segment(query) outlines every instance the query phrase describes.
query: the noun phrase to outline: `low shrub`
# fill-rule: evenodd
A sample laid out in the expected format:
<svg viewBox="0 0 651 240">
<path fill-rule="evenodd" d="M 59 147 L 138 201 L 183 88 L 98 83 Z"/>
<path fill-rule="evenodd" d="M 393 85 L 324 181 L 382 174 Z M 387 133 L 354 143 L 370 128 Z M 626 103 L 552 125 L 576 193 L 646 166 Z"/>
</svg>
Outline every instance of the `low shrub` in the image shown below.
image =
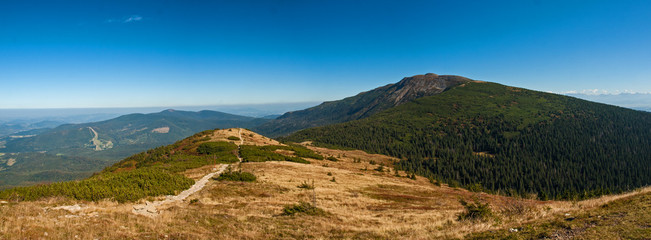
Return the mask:
<svg viewBox="0 0 651 240">
<path fill-rule="evenodd" d="M 306 181 L 305 181 L 296 187 L 300 188 L 309 189 L 314 189 L 314 187 L 313 183 L 311 184 Z"/>
<path fill-rule="evenodd" d="M 239 141 L 241 139 L 238 137 L 234 136 L 230 136 L 226 138 L 229 140 Z"/>
<path fill-rule="evenodd" d="M 494 215 L 488 203 L 483 204 L 477 199 L 474 200 L 474 203 L 469 203 L 462 199 L 458 200 L 465 209 L 465 211 L 461 213 L 457 216 L 459 221 L 465 220 L 469 220 L 474 221 L 481 220 L 485 221 L 490 219 L 494 217 Z"/>
<path fill-rule="evenodd" d="M 482 192 L 484 190 L 481 184 L 479 183 L 475 183 L 471 184 L 467 184 L 465 188 L 472 192 Z"/>
<path fill-rule="evenodd" d="M 317 215 L 325 215 L 325 211 L 319 208 L 318 208 L 311 204 L 306 202 L 300 201 L 299 203 L 291 205 L 285 205 L 283 209 L 283 215 L 287 216 L 291 216 L 297 214 L 304 214 L 316 216 Z"/>
<path fill-rule="evenodd" d="M 289 144 L 288 149 L 286 147 L 285 149 L 293 151 L 296 156 L 299 157 L 310 158 L 319 160 L 323 160 L 324 158 L 323 156 L 301 145 L 295 144 Z"/>
<path fill-rule="evenodd" d="M 253 174 L 249 172 L 246 172 L 238 171 L 236 172 L 226 172 L 215 178 L 214 179 L 222 181 L 226 180 L 227 181 L 235 181 L 248 182 L 252 182 L 256 181 L 257 177 Z"/>
</svg>

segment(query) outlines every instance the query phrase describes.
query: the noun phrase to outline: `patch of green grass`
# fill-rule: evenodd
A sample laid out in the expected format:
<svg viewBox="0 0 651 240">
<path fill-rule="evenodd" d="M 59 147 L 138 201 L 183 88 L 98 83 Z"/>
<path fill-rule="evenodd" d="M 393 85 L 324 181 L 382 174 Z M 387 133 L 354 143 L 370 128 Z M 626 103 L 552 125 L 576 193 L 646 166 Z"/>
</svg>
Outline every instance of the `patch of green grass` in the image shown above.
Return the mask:
<svg viewBox="0 0 651 240">
<path fill-rule="evenodd" d="M 339 159 L 333 156 L 330 156 L 325 159 L 331 161 L 335 162 L 339 161 Z"/>
<path fill-rule="evenodd" d="M 239 141 L 241 139 L 238 137 L 234 136 L 230 136 L 226 138 L 229 140 Z"/>
</svg>

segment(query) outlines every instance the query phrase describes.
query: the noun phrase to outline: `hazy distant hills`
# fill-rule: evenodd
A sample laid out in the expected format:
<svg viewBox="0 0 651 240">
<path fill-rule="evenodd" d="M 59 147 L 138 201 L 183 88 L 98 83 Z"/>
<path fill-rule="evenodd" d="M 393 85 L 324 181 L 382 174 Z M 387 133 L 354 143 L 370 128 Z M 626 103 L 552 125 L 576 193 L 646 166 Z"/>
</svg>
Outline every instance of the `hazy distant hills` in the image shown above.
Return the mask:
<svg viewBox="0 0 651 240">
<path fill-rule="evenodd" d="M 268 120 L 211 111 L 190 112 L 186 111 L 167 110 L 158 113 L 146 114 L 131 114 L 104 121 L 80 124 L 66 124 L 44 132 L 32 137 L 9 139 L 3 152 L 32 152 L 43 151 L 66 154 L 80 151 L 85 152 L 91 151 L 96 152 L 106 151 L 113 152 L 117 149 L 130 146 L 156 146 L 168 144 L 203 130 L 216 128 L 239 127 L 252 127 Z M 96 141 L 92 142 L 96 135 Z M 120 157 L 126 157 L 130 153 Z"/>
<path fill-rule="evenodd" d="M 580 198 L 612 192 L 618 192 L 651 184 L 651 113 L 581 100 L 576 98 L 483 82 L 467 82 L 435 95 L 422 97 L 363 119 L 298 131 L 284 139 L 297 142 L 312 141 L 317 145 L 361 149 L 369 152 L 386 154 L 403 159 L 399 164 L 403 169 L 457 185 L 523 195 L 533 193 L 542 198 Z M 326 111 L 321 114 L 331 114 Z"/>
<path fill-rule="evenodd" d="M 464 77 L 448 75 L 438 75 L 430 73 L 423 75 L 418 75 L 404 78 L 399 82 L 395 84 L 391 84 L 365 92 L 338 101 L 326 102 L 314 107 L 299 111 L 289 112 L 273 120 L 254 128 L 254 130 L 264 135 L 273 137 L 278 136 L 285 135 L 292 132 L 303 129 L 365 118 L 379 112 L 402 104 L 421 97 L 438 94 L 453 86 L 470 81 L 470 79 Z"/>
<path fill-rule="evenodd" d="M 0 156 L 0 181 L 7 183 L 6 179 L 11 177 L 11 182 L 15 183 L 17 179 L 24 179 L 29 182 L 35 182 L 53 180 L 78 178 L 79 172 L 89 174 L 130 155 L 152 148 L 173 143 L 197 132 L 209 129 L 239 127 L 250 128 L 270 120 L 236 115 L 213 111 L 201 111 L 197 112 L 166 110 L 158 113 L 144 114 L 131 114 L 104 121 L 80 124 L 67 124 L 51 129 L 44 129 L 37 132 L 27 132 L 21 133 L 22 137 L 6 137 L 2 139 L 5 147 L 0 149 L 4 156 Z M 52 166 L 67 166 L 66 169 Z M 72 160 L 79 164 L 69 164 Z M 8 162 L 13 162 L 9 167 Z M 20 177 L 15 174 L 24 175 Z"/>
<path fill-rule="evenodd" d="M 630 93 L 608 94 L 595 94 L 573 93 L 568 93 L 564 95 L 566 95 L 575 97 L 591 101 L 625 107 L 633 109 L 646 111 L 651 113 L 651 93 Z"/>
<path fill-rule="evenodd" d="M 8 121 L 10 122 L 0 123 L 0 137 L 6 136 L 12 134 L 20 132 L 29 131 L 29 130 L 47 128 L 52 128 L 63 124 L 66 122 L 56 121 L 40 121 L 36 122 L 22 121 Z"/>
</svg>

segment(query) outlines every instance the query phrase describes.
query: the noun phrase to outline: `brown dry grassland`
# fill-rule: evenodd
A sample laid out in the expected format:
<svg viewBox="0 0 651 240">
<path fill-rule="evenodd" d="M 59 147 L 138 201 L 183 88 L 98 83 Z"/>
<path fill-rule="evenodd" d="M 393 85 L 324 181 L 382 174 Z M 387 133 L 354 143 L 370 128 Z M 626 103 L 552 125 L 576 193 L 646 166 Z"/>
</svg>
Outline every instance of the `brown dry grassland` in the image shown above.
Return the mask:
<svg viewBox="0 0 651 240">
<path fill-rule="evenodd" d="M 138 203 L 120 204 L 110 201 L 88 202 L 57 198 L 53 198 L 32 202 L 16 202 L 0 204 L 0 239 L 451 239 L 462 238 L 471 233 L 494 230 L 552 218 L 572 212 L 587 211 L 619 198 L 651 192 L 651 187 L 633 193 L 575 202 L 548 201 L 544 202 L 471 192 L 446 186 L 437 186 L 422 177 L 412 180 L 402 171 L 397 177 L 391 163 L 394 159 L 390 157 L 357 151 L 337 150 L 309 147 L 324 156 L 336 156 L 339 162 L 309 159 L 312 164 L 304 164 L 288 162 L 268 162 L 233 164 L 233 168 L 254 173 L 259 179 L 255 182 L 223 182 L 211 180 L 203 190 L 189 197 L 185 201 L 170 206 L 154 218 L 131 214 L 132 206 Z M 497 213 L 499 220 L 484 222 L 457 221 L 456 215 L 464 210 L 458 199 L 472 201 L 473 197 L 489 202 L 492 209 Z M 281 216 L 283 206 L 301 201 L 312 202 L 312 194 L 316 195 L 316 205 L 328 213 L 320 216 L 299 215 Z M 280 143 L 244 129 L 241 134 L 245 144 L 265 145 Z M 238 136 L 237 129 L 215 131 L 212 140 L 224 140 L 230 136 Z M 186 176 L 197 179 L 209 172 L 213 166 L 185 171 Z M 83 208 L 79 211 L 53 210 L 52 207 L 78 204 Z M 314 191 L 296 187 L 305 181 L 315 184 Z M 380 164 L 385 164 L 382 172 L 375 170 Z"/>
</svg>

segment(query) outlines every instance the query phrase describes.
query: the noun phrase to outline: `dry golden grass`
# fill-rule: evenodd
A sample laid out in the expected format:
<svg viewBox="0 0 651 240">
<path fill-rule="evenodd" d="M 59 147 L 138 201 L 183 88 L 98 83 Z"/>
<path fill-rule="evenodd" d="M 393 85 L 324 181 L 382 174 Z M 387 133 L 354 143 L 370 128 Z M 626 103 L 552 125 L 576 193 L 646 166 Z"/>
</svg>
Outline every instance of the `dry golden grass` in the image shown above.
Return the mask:
<svg viewBox="0 0 651 240">
<path fill-rule="evenodd" d="M 131 214 L 133 204 L 119 204 L 111 201 L 87 202 L 56 198 L 32 202 L 0 204 L 0 239 L 169 239 L 329 239 L 333 238 L 390 239 L 433 239 L 462 238 L 469 233 L 485 231 L 548 218 L 573 211 L 585 211 L 627 195 L 650 192 L 651 188 L 623 195 L 609 196 L 579 202 L 543 201 L 519 199 L 474 192 L 431 184 L 427 179 L 419 177 L 415 180 L 404 177 L 407 173 L 399 172 L 400 177 L 396 176 L 391 164 L 395 159 L 390 157 L 358 151 L 348 151 L 309 147 L 322 155 L 336 157 L 341 161 L 313 160 L 311 165 L 288 162 L 261 162 L 233 164 L 232 168 L 254 173 L 258 178 L 258 182 L 244 182 L 212 181 L 201 191 L 189 197 L 184 201 L 170 205 L 154 218 Z M 476 198 L 489 202 L 501 220 L 481 223 L 456 220 L 456 215 L 464 209 L 459 203 L 459 198 L 469 200 Z M 301 201 L 311 202 L 315 194 L 317 206 L 328 213 L 322 216 L 297 215 L 293 216 L 281 216 L 283 206 Z M 244 129 L 241 134 L 245 144 L 278 144 L 274 141 Z M 185 175 L 196 179 L 211 171 L 212 165 L 201 168 L 185 171 Z M 216 131 L 212 138 L 216 140 L 225 140 L 229 136 L 238 136 L 238 129 Z M 54 206 L 81 204 L 81 211 L 51 210 Z M 305 181 L 314 182 L 315 190 L 310 190 L 296 187 Z M 375 170 L 380 164 L 385 164 L 382 172 Z"/>
<path fill-rule="evenodd" d="M 215 131 L 211 137 L 211 141 L 227 141 L 232 142 L 239 145 L 241 140 L 229 140 L 228 137 L 239 137 L 239 132 L 241 129 L 241 134 L 244 145 L 284 145 L 277 141 L 266 137 L 246 129 L 232 128 L 228 129 L 223 129 Z"/>
</svg>

